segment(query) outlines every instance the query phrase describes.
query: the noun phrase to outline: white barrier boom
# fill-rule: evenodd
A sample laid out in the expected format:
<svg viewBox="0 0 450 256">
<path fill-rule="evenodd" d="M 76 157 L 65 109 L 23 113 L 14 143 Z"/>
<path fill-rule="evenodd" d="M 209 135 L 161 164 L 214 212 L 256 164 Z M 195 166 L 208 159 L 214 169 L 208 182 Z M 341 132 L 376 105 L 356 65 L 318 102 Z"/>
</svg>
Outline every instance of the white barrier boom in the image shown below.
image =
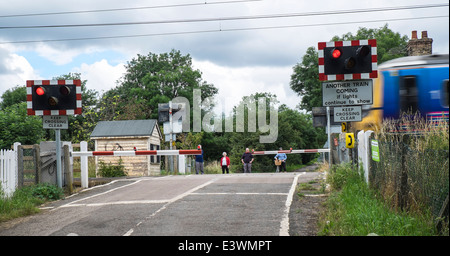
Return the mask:
<svg viewBox="0 0 450 256">
<path fill-rule="evenodd" d="M 252 154 L 255 155 L 275 155 L 281 153 L 290 154 L 294 154 L 313 153 L 329 153 L 330 151 L 330 149 L 310 149 L 296 150 L 292 150 L 293 149 L 289 150 L 271 151 L 252 151 Z"/>
<path fill-rule="evenodd" d="M 80 157 L 81 161 L 81 184 L 82 188 L 88 188 L 88 157 L 93 156 L 152 156 L 173 155 L 171 156 L 178 155 L 201 155 L 203 151 L 199 150 L 158 150 L 136 151 L 87 151 L 87 143 L 83 141 L 80 144 L 80 152 L 72 152 L 72 157 Z"/>
<path fill-rule="evenodd" d="M 202 151 L 200 150 L 149 150 L 147 151 L 87 151 L 73 152 L 73 156 L 75 157 L 88 156 L 145 156 L 152 155 L 156 156 L 169 155 L 201 155 Z"/>
</svg>

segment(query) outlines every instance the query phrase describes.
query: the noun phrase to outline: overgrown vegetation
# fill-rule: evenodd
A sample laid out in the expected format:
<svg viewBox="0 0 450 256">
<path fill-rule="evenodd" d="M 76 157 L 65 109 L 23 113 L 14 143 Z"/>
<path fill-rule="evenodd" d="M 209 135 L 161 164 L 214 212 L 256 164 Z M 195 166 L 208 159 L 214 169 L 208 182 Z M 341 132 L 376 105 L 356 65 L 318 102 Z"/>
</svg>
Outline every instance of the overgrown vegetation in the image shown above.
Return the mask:
<svg viewBox="0 0 450 256">
<path fill-rule="evenodd" d="M 29 186 L 17 189 L 11 197 L 6 197 L 0 186 L 0 222 L 1 222 L 16 218 L 33 214 L 39 212 L 37 206 L 42 204 L 47 201 L 57 200 L 62 198 L 64 195 L 63 190 L 53 185 L 47 184 L 41 184 L 37 185 Z"/>
<path fill-rule="evenodd" d="M 432 122 L 423 118 L 419 114 L 403 113 L 400 119 L 394 120 L 384 120 L 382 127 L 378 130 L 375 136 L 379 142 L 380 162 L 372 162 L 369 178 L 370 187 L 363 179 L 363 175 L 350 164 L 344 164 L 333 167 L 326 179 L 333 191 L 327 202 L 327 209 L 320 221 L 322 235 L 366 235 L 373 233 L 380 235 L 448 235 L 448 221 L 442 221 L 439 217 L 439 213 L 449 192 L 449 137 L 448 122 L 439 120 Z M 435 225 L 439 222 L 442 228 L 437 230 Z"/>
<path fill-rule="evenodd" d="M 127 176 L 127 174 L 125 170 L 125 166 L 123 164 L 123 160 L 119 158 L 119 162 L 117 164 L 113 164 L 109 163 L 107 164 L 102 161 L 99 162 L 99 170 L 98 172 L 101 177 L 120 177 Z"/>
<path fill-rule="evenodd" d="M 375 136 L 380 142 L 380 162 L 374 162 L 370 177 L 372 188 L 377 190 L 388 203 L 394 208 L 400 208 L 409 211 L 422 212 L 431 211 L 434 217 L 438 217 L 442 205 L 449 193 L 449 136 L 448 123 L 444 121 L 429 122 L 418 114 L 404 113 L 399 120 L 385 120 L 380 131 Z"/>
<path fill-rule="evenodd" d="M 376 191 L 370 189 L 365 182 L 362 174 L 349 164 L 343 164 L 337 166 L 328 174 L 327 181 L 332 187 L 332 192 L 326 203 L 326 210 L 322 215 L 319 222 L 319 235 L 350 236 L 365 236 L 371 234 L 376 234 L 382 236 L 428 236 L 437 235 L 437 231 L 434 226 L 433 219 L 431 213 L 419 214 L 393 210 L 380 196 Z"/>
</svg>

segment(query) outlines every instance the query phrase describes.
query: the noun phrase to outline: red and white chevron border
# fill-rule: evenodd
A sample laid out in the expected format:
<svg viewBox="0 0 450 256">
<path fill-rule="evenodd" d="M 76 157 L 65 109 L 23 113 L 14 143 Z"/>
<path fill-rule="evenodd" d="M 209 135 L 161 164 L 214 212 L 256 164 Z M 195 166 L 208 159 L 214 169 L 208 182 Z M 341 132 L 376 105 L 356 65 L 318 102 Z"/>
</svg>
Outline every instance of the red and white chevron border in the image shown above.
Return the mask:
<svg viewBox="0 0 450 256">
<path fill-rule="evenodd" d="M 319 81 L 348 80 L 373 79 L 378 77 L 377 52 L 377 43 L 376 39 L 371 39 L 369 40 L 358 40 L 346 41 L 324 42 L 319 42 L 318 46 L 319 54 Z M 325 70 L 324 49 L 327 47 L 334 47 L 355 46 L 359 46 L 361 45 L 370 45 L 372 50 L 372 73 L 363 73 L 347 74 L 329 75 L 325 75 Z"/>
<path fill-rule="evenodd" d="M 72 115 L 77 115 L 82 113 L 81 80 L 27 80 L 26 84 L 27 98 L 27 115 L 47 116 Z M 34 85 L 67 85 L 65 84 L 75 85 L 76 89 L 77 109 L 57 110 L 33 110 L 32 93 L 32 89 Z"/>
</svg>

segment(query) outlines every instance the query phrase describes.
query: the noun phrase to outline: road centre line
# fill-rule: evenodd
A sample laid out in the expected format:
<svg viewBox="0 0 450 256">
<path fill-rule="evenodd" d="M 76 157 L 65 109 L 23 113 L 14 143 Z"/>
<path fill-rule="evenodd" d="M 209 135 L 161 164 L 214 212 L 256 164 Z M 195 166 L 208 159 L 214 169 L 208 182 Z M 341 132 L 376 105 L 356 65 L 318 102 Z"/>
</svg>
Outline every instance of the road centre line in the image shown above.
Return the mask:
<svg viewBox="0 0 450 256">
<path fill-rule="evenodd" d="M 107 194 L 114 191 L 131 186 L 136 184 L 142 181 L 143 180 L 138 180 L 134 182 L 130 184 L 128 184 L 123 186 L 108 190 L 104 192 L 97 194 L 84 198 L 82 198 L 61 206 L 57 208 L 53 209 L 54 210 L 60 208 L 72 207 L 70 206 L 72 205 L 76 205 L 76 203 L 82 201 L 86 200 L 91 199 L 98 196 Z"/>
<path fill-rule="evenodd" d="M 232 192 L 227 192 L 221 193 L 223 192 L 219 192 L 215 193 L 191 193 L 191 195 L 280 195 L 285 196 L 289 194 L 287 193 L 252 193 L 236 192 L 230 193 Z"/>
<path fill-rule="evenodd" d="M 167 176 L 154 178 L 139 178 L 131 179 L 115 180 L 111 182 L 101 185 L 96 186 L 86 189 L 85 189 L 80 192 L 75 194 L 65 198 L 68 199 L 72 197 L 91 190 L 97 189 L 111 185 L 118 182 L 131 181 L 135 180 L 135 182 L 116 188 L 88 197 L 77 200 L 61 206 L 52 209 L 51 211 L 55 210 L 59 208 L 73 207 L 82 206 L 103 206 L 100 204 L 76 204 L 76 202 L 82 201 L 84 200 L 93 198 L 97 196 L 106 194 L 110 192 L 136 184 L 142 181 L 155 180 L 159 180 L 164 179 L 168 177 L 172 177 L 172 175 Z M 151 202 L 147 200 L 146 203 L 144 200 L 143 202 L 135 201 L 135 203 L 139 204 L 139 203 L 143 204 L 148 203 L 163 203 L 167 201 L 166 199 L 164 202 L 157 202 L 157 200 L 153 200 L 156 202 Z M 131 203 L 127 203 L 124 201 L 122 201 L 126 203 L 123 203 L 118 202 L 117 204 L 133 204 Z M 115 203 L 106 203 L 103 205 L 112 205 Z"/>
<path fill-rule="evenodd" d="M 164 210 L 171 204 L 193 193 L 198 190 L 203 188 L 213 183 L 219 179 L 220 178 L 215 178 L 194 188 L 171 199 L 164 205 L 159 209 L 146 218 L 145 220 L 148 220 L 152 218 L 158 214 L 160 212 Z M 123 235 L 124 236 L 131 236 L 134 231 L 134 228 L 132 228 Z M 137 227 L 141 225 L 144 221 L 140 221 L 136 226 Z"/>
<path fill-rule="evenodd" d="M 141 204 L 161 204 L 169 202 L 169 200 L 134 200 L 132 201 L 121 201 L 102 203 L 82 204 L 70 204 L 63 206 L 64 208 L 73 207 L 92 207 L 118 205 L 122 205 Z"/>
</svg>

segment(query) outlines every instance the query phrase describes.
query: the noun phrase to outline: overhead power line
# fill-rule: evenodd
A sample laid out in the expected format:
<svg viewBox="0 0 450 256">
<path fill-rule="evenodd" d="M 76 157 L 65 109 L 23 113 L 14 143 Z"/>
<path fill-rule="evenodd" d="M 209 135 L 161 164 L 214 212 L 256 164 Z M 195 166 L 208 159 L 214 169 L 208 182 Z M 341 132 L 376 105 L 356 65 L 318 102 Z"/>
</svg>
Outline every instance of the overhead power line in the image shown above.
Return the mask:
<svg viewBox="0 0 450 256">
<path fill-rule="evenodd" d="M 264 0 L 237 0 L 233 1 L 226 1 L 208 2 L 206 1 L 198 3 L 173 4 L 169 5 L 145 6 L 137 7 L 121 8 L 103 9 L 89 10 L 69 11 L 53 12 L 39 13 L 17 14 L 4 15 L 0 15 L 0 18 L 22 17 L 37 16 L 63 15 L 72 14 L 90 13 L 105 12 L 129 11 L 135 10 L 154 9 L 169 8 L 182 7 L 203 6 L 208 5 L 231 4 L 249 2 L 258 2 Z"/>
<path fill-rule="evenodd" d="M 354 21 L 346 22 L 323 23 L 309 24 L 288 25 L 280 26 L 269 26 L 257 27 L 241 28 L 219 29 L 188 31 L 174 32 L 160 33 L 146 34 L 124 35 L 95 37 L 72 38 L 60 39 L 29 40 L 4 42 L 0 42 L 0 44 L 7 44 L 30 43 L 50 42 L 73 41 L 100 40 L 109 39 L 132 38 L 143 37 L 166 36 L 176 35 L 195 34 L 205 33 L 224 32 L 242 31 L 259 30 L 276 29 L 297 28 L 304 27 L 325 26 L 336 25 L 359 24 L 382 22 L 394 21 L 417 20 L 437 18 L 448 18 L 450 15 L 444 15 L 440 16 L 427 16 L 407 18 L 380 19 L 378 20 Z"/>
<path fill-rule="evenodd" d="M 300 17 L 345 14 L 363 13 L 374 12 L 393 11 L 417 9 L 431 8 L 444 7 L 449 6 L 449 3 L 445 3 L 441 4 L 433 4 L 423 5 L 407 6 L 385 7 L 381 8 L 359 9 L 331 11 L 300 13 L 281 14 L 263 15 L 228 17 L 211 18 L 193 19 L 167 20 L 153 21 L 131 22 L 103 23 L 79 24 L 69 24 L 47 25 L 38 25 L 16 26 L 0 26 L 0 29 L 31 29 L 54 28 L 88 27 L 103 26 L 112 26 L 135 25 L 163 24 L 174 23 L 181 23 L 204 22 L 221 21 L 244 20 L 266 19 Z"/>
</svg>

